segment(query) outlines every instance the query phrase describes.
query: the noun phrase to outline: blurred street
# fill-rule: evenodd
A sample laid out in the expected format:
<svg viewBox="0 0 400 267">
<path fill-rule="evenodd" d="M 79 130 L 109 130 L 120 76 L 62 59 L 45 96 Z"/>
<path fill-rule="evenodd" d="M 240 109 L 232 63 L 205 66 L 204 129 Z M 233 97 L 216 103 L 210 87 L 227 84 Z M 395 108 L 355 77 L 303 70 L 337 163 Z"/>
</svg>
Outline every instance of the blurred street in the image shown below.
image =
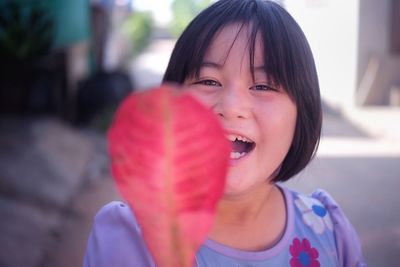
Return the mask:
<svg viewBox="0 0 400 267">
<path fill-rule="evenodd" d="M 66 267 L 81 266 L 87 239 L 95 212 L 108 201 L 119 199 L 110 176 L 104 135 L 91 130 L 72 128 L 55 119 L 17 119 L 10 117 L 0 117 L 0 212 L 2 218 L 0 222 L 0 267 Z M 359 233 L 367 263 L 371 266 L 382 267 L 398 266 L 400 261 L 400 202 L 397 198 L 400 185 L 400 131 L 398 124 L 400 117 L 400 108 L 374 108 L 339 112 L 324 104 L 324 118 L 323 135 L 317 157 L 307 169 L 289 182 L 287 185 L 309 194 L 318 187 L 329 192 L 343 208 Z M 145 88 L 159 84 L 174 42 L 167 39 L 156 39 L 131 65 L 131 74 L 138 88 Z"/>
</svg>

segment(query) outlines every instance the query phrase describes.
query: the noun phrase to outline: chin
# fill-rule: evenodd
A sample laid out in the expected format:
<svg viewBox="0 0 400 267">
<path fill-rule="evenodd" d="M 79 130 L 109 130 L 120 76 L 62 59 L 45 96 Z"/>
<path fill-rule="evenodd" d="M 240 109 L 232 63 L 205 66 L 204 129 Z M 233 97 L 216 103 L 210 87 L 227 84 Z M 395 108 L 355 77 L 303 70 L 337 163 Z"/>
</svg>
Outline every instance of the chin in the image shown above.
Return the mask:
<svg viewBox="0 0 400 267">
<path fill-rule="evenodd" d="M 224 196 L 229 197 L 240 195 L 248 191 L 249 188 L 244 185 L 240 183 L 236 183 L 234 184 L 227 182 L 224 192 Z"/>
</svg>

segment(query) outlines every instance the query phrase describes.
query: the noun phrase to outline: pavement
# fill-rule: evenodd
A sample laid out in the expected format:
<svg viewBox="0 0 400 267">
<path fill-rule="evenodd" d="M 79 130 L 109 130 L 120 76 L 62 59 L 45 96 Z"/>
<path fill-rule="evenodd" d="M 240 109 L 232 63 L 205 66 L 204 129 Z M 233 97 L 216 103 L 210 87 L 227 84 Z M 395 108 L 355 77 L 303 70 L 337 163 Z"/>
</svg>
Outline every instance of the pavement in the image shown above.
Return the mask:
<svg viewBox="0 0 400 267">
<path fill-rule="evenodd" d="M 6 117 L 0 117 L 0 267 L 66 267 L 81 266 L 87 239 L 95 212 L 106 203 L 112 200 L 120 199 L 110 175 L 104 134 L 88 129 L 77 129 L 53 118 L 33 118 L 25 119 Z M 305 170 L 286 184 L 307 194 L 318 188 L 326 189 L 340 204 L 354 225 L 360 237 L 365 255 L 369 266 L 399 266 L 400 258 L 400 202 L 398 196 L 400 169 L 400 130 L 396 123 L 400 121 L 400 112 L 398 108 L 353 108 L 349 110 L 337 111 L 324 104 L 324 117 L 323 134 L 318 155 Z M 152 43 L 144 54 L 131 63 L 130 70 L 137 87 L 146 88 L 159 84 L 173 45 L 172 41 L 160 39 Z"/>
<path fill-rule="evenodd" d="M 112 199 L 116 199 L 117 194 L 112 191 L 112 181 L 109 175 L 108 160 L 104 136 L 94 131 L 73 128 L 54 118 L 16 118 L 1 116 L 0 121 L 0 189 L 0 267 L 34 267 L 81 266 L 82 260 L 82 255 L 93 216 L 100 206 Z M 92 191 L 96 191 L 94 200 L 90 199 Z M 72 231 L 68 231 L 74 223 L 76 227 Z M 102 196 L 102 189 L 107 191 Z"/>
</svg>

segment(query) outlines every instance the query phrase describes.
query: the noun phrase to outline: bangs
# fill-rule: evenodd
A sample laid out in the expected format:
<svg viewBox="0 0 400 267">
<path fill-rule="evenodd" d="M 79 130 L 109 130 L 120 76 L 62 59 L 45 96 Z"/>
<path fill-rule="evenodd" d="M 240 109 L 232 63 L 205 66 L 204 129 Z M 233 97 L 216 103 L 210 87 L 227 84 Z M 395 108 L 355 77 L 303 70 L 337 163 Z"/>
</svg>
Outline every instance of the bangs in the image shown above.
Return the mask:
<svg viewBox="0 0 400 267">
<path fill-rule="evenodd" d="M 284 9 L 276 5 L 266 5 L 257 1 L 235 1 L 237 4 L 228 3 L 233 1 L 217 1 L 211 10 L 206 9 L 197 16 L 189 25 L 178 41 L 176 45 L 178 51 L 185 50 L 186 57 L 184 61 L 177 62 L 174 64 L 181 64 L 181 71 L 172 75 L 167 71 L 164 77 L 164 81 L 170 81 L 182 83 L 188 78 L 199 76 L 202 63 L 206 53 L 214 38 L 225 26 L 233 24 L 239 24 L 239 30 L 237 36 L 245 27 L 249 31 L 248 40 L 248 47 L 250 71 L 254 80 L 255 73 L 255 53 L 258 39 L 263 43 L 262 48 L 264 70 L 269 80 L 275 86 L 281 87 L 292 97 L 294 96 L 291 87 L 289 73 L 293 73 L 293 53 L 296 49 L 289 48 L 291 42 L 282 18 L 279 15 L 280 11 L 276 8 Z M 229 44 L 228 54 L 234 43 Z M 175 71 L 180 68 L 174 68 Z M 172 54 L 171 58 L 175 58 Z"/>
</svg>

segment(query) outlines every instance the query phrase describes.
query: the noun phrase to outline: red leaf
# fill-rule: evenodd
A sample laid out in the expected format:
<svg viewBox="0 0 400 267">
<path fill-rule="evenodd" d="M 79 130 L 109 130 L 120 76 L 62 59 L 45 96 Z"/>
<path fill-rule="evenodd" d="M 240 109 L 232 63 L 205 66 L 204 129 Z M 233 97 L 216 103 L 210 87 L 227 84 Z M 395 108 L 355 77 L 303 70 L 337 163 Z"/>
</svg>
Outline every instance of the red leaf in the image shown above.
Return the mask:
<svg viewBox="0 0 400 267">
<path fill-rule="evenodd" d="M 127 98 L 119 109 L 109 132 L 109 146 L 112 162 L 112 171 L 119 190 L 133 210 L 141 227 L 144 239 L 158 267 L 187 267 L 192 266 L 196 251 L 204 241 L 212 225 L 217 202 L 223 193 L 230 151 L 231 147 L 215 115 L 189 95 L 181 93 L 165 85 L 159 88 L 134 94 Z"/>
</svg>

